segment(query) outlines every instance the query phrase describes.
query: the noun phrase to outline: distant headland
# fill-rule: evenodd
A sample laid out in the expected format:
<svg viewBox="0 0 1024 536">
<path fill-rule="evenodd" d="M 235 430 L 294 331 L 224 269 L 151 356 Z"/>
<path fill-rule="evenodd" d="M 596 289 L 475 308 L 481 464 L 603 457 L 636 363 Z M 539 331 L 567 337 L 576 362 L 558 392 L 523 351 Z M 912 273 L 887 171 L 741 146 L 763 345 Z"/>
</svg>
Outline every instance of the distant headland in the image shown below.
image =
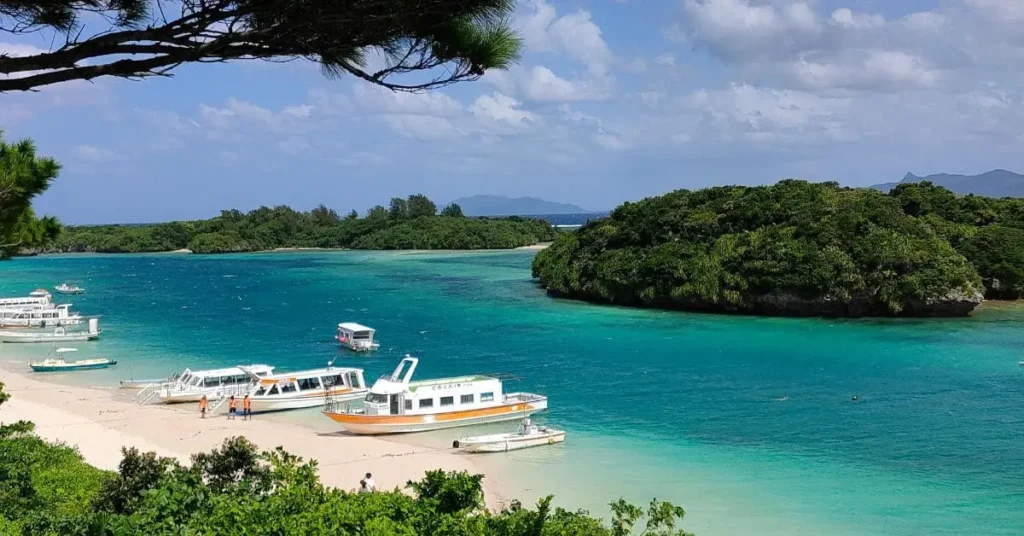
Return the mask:
<svg viewBox="0 0 1024 536">
<path fill-rule="evenodd" d="M 590 221 L 577 232 L 562 234 L 549 249 L 539 252 L 532 265 L 533 276 L 554 296 L 631 306 L 729 313 L 808 316 L 964 316 L 985 299 L 1020 299 L 1024 293 L 1024 200 L 961 196 L 929 182 L 900 184 L 886 194 L 874 189 L 843 188 L 837 184 L 784 180 L 774 185 L 753 187 L 729 186 L 693 191 L 681 190 L 619 206 L 606 218 Z"/>
<path fill-rule="evenodd" d="M 453 203 L 459 205 L 467 216 L 529 216 L 542 215 L 581 214 L 595 212 L 576 205 L 549 201 L 534 197 L 509 197 L 493 195 L 477 195 L 456 199 Z"/>
<path fill-rule="evenodd" d="M 971 194 L 989 197 L 1024 197 L 1024 175 L 1001 169 L 997 169 L 978 175 L 936 174 L 920 177 L 908 172 L 899 183 L 885 183 L 872 186 L 876 189 L 887 192 L 899 184 L 928 182 L 945 188 L 957 194 Z"/>
</svg>

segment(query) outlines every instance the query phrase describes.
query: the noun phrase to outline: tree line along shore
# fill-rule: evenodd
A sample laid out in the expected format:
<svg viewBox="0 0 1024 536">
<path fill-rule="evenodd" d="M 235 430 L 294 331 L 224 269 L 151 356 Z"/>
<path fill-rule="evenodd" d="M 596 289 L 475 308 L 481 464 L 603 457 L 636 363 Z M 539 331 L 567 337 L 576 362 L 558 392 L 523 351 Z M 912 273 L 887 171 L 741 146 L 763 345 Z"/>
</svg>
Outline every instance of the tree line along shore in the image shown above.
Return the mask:
<svg viewBox="0 0 1024 536">
<path fill-rule="evenodd" d="M 435 203 L 425 196 L 416 194 L 405 198 L 392 198 L 389 207 L 374 206 L 361 217 L 355 210 L 343 217 L 333 210 L 322 205 L 307 212 L 297 211 L 287 206 L 263 207 L 244 213 L 237 210 L 224 210 L 219 216 L 205 220 L 136 225 L 67 226 L 50 242 L 28 252 L 37 253 L 95 252 L 114 253 L 164 252 L 185 249 L 202 254 L 264 251 L 283 248 L 339 248 L 377 250 L 443 250 L 511 249 L 554 240 L 558 230 L 544 220 L 521 217 L 483 218 L 465 217 L 457 204 L 451 204 L 438 211 Z"/>
<path fill-rule="evenodd" d="M 575 233 L 565 233 L 533 260 L 532 274 L 554 296 L 621 305 L 715 312 L 807 316 L 963 316 L 985 299 L 1017 300 L 1024 294 L 1024 199 L 961 196 L 927 182 L 898 185 L 886 194 L 872 189 L 843 188 L 836 184 L 786 180 L 767 187 L 724 186 L 694 191 L 681 190 L 619 206 L 607 218 L 591 221 Z"/>
</svg>

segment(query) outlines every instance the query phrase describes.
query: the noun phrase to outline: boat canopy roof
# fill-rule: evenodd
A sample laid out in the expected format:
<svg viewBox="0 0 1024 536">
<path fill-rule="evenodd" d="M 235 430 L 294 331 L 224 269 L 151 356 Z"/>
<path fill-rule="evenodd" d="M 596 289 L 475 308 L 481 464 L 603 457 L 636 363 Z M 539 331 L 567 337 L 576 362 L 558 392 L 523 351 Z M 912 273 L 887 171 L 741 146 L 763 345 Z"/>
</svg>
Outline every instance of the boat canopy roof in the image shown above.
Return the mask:
<svg viewBox="0 0 1024 536">
<path fill-rule="evenodd" d="M 42 297 L 51 296 L 51 294 L 48 290 L 41 288 L 32 291 L 28 296 L 37 297 Z"/>
<path fill-rule="evenodd" d="M 267 385 L 282 382 L 294 381 L 301 378 L 305 378 L 346 374 L 352 372 L 357 372 L 361 373 L 363 369 L 348 367 L 332 367 L 328 368 L 324 368 L 274 374 L 260 378 L 260 383 Z"/>
<path fill-rule="evenodd" d="M 58 353 L 74 352 L 79 351 L 75 348 L 69 348 L 64 347 L 60 348 L 56 348 L 54 351 Z"/>
<path fill-rule="evenodd" d="M 338 323 L 338 328 L 353 332 L 362 331 L 368 331 L 372 332 L 375 331 L 374 329 L 357 323 L 348 322 Z"/>
<path fill-rule="evenodd" d="M 205 378 L 210 377 L 233 376 L 242 374 L 255 373 L 257 374 L 262 373 L 268 374 L 275 368 L 271 366 L 260 364 L 253 364 L 242 367 L 238 366 L 218 369 L 196 370 L 186 369 L 186 372 L 193 376 Z"/>
</svg>

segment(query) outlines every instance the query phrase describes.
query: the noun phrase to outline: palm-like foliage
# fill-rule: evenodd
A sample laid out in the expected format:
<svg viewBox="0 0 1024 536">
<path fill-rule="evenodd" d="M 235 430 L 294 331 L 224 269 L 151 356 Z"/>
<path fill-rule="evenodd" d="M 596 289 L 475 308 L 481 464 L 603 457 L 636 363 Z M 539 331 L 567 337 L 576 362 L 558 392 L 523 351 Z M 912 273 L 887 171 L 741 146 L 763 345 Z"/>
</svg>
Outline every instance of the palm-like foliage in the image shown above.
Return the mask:
<svg viewBox="0 0 1024 536">
<path fill-rule="evenodd" d="M 59 223 L 55 219 L 48 217 L 37 220 L 31 208 L 31 200 L 47 189 L 60 170 L 59 164 L 51 158 L 37 157 L 34 144 L 27 139 L 9 145 L 0 136 L 0 258 L 7 257 L 19 248 L 41 245 L 55 238 L 60 229 Z"/>
</svg>

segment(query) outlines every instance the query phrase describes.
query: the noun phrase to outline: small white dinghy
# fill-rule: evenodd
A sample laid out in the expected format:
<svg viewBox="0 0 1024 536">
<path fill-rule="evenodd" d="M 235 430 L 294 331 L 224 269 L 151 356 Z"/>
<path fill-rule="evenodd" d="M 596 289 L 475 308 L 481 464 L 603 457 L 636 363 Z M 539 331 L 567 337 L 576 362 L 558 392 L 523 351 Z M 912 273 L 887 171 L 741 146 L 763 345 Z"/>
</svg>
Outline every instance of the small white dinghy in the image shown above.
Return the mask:
<svg viewBox="0 0 1024 536">
<path fill-rule="evenodd" d="M 564 442 L 565 438 L 565 431 L 542 426 L 534 425 L 530 418 L 525 418 L 516 432 L 512 433 L 483 435 L 463 438 L 453 441 L 453 447 L 470 453 L 501 452 Z"/>
</svg>

